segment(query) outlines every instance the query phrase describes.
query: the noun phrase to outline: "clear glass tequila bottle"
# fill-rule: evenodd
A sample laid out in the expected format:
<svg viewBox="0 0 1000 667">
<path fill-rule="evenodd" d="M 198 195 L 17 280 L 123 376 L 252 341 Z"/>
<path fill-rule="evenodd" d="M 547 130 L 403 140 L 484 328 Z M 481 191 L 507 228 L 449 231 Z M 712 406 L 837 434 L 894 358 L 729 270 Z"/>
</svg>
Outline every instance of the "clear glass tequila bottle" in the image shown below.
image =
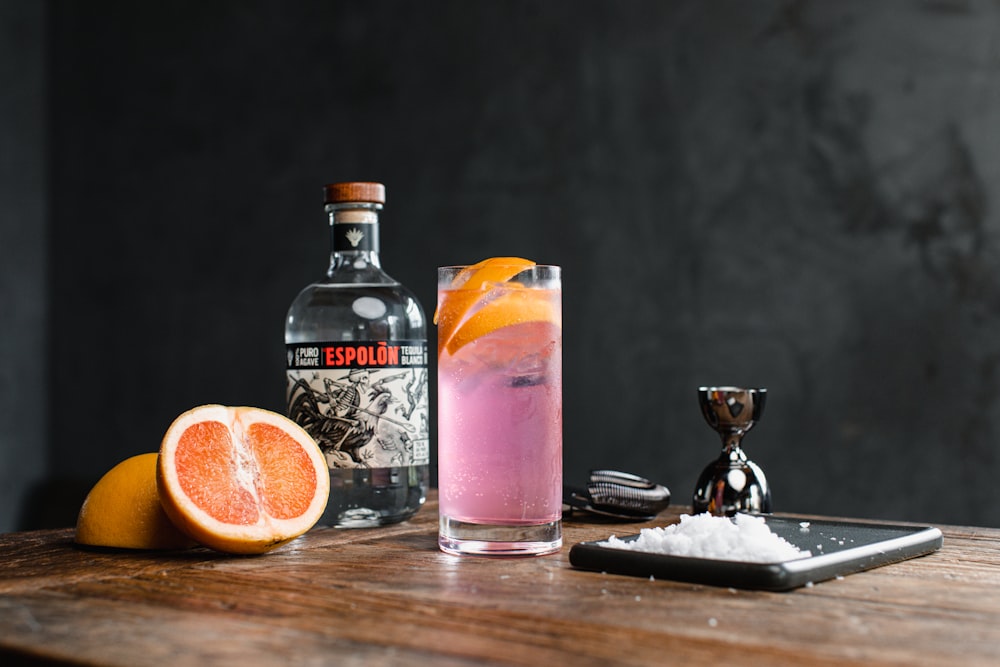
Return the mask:
<svg viewBox="0 0 1000 667">
<path fill-rule="evenodd" d="M 319 524 L 343 527 L 367 527 L 403 521 L 416 513 L 425 500 L 429 477 L 429 443 L 426 324 L 424 311 L 412 293 L 382 270 L 379 258 L 379 213 L 385 201 L 385 187 L 378 183 L 356 182 L 326 185 L 326 207 L 331 227 L 331 261 L 325 278 L 304 288 L 291 304 L 286 321 L 288 415 L 307 430 L 321 446 L 331 470 L 330 502 Z"/>
</svg>

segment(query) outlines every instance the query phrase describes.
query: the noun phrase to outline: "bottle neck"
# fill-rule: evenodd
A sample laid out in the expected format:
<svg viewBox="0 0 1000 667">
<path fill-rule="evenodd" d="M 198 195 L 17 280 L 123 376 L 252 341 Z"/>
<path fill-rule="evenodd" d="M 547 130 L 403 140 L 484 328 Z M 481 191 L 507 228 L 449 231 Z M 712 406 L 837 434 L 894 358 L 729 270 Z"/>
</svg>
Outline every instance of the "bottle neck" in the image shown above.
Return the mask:
<svg viewBox="0 0 1000 667">
<path fill-rule="evenodd" d="M 350 264 L 358 268 L 364 265 L 380 267 L 379 250 L 379 210 L 383 207 L 378 203 L 350 202 L 326 204 L 326 208 L 329 218 L 331 233 L 331 270 L 339 265 Z"/>
</svg>

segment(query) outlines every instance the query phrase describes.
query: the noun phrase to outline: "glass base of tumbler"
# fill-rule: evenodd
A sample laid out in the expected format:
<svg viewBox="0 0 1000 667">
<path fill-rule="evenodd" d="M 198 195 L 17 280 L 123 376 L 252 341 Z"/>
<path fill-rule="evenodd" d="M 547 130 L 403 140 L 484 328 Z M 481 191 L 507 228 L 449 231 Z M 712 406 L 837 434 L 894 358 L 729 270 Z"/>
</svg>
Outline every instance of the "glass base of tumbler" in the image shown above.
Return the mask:
<svg viewBox="0 0 1000 667">
<path fill-rule="evenodd" d="M 465 522 L 441 514 L 439 522 L 439 546 L 442 551 L 456 555 L 503 556 L 536 556 L 550 554 L 559 551 L 562 545 L 561 520 L 556 520 L 548 523 L 528 525 L 502 525 Z"/>
</svg>

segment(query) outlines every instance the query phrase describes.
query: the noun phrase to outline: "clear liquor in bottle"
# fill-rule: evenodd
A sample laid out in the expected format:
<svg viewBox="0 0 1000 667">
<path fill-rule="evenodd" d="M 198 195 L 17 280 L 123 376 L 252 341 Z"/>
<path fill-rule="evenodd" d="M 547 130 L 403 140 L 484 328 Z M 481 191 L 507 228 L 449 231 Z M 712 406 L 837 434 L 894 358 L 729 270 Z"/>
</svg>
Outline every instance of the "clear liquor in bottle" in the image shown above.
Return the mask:
<svg viewBox="0 0 1000 667">
<path fill-rule="evenodd" d="M 429 443 L 426 324 L 424 311 L 412 293 L 382 270 L 379 258 L 379 213 L 385 201 L 385 189 L 380 183 L 339 183 L 326 186 L 326 207 L 331 227 L 331 259 L 326 278 L 306 287 L 294 300 L 288 312 L 285 331 L 288 360 L 288 415 L 313 435 L 327 458 L 331 476 L 330 501 L 320 524 L 342 527 L 367 527 L 403 521 L 416 513 L 425 500 L 429 478 Z"/>
</svg>

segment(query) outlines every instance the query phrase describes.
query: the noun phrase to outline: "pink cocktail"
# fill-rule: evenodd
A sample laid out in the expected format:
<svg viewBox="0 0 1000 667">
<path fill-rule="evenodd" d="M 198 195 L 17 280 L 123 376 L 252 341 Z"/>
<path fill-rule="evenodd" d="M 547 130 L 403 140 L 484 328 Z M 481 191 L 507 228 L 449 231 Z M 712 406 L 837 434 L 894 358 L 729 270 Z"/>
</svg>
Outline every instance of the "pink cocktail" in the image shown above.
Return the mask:
<svg viewBox="0 0 1000 667">
<path fill-rule="evenodd" d="M 440 517 L 439 546 L 449 553 L 532 555 L 554 552 L 561 547 L 562 459 L 561 290 L 559 267 L 515 264 L 506 265 L 504 258 L 473 266 L 439 268 L 438 316 L 439 332 L 438 381 L 438 445 Z"/>
</svg>

